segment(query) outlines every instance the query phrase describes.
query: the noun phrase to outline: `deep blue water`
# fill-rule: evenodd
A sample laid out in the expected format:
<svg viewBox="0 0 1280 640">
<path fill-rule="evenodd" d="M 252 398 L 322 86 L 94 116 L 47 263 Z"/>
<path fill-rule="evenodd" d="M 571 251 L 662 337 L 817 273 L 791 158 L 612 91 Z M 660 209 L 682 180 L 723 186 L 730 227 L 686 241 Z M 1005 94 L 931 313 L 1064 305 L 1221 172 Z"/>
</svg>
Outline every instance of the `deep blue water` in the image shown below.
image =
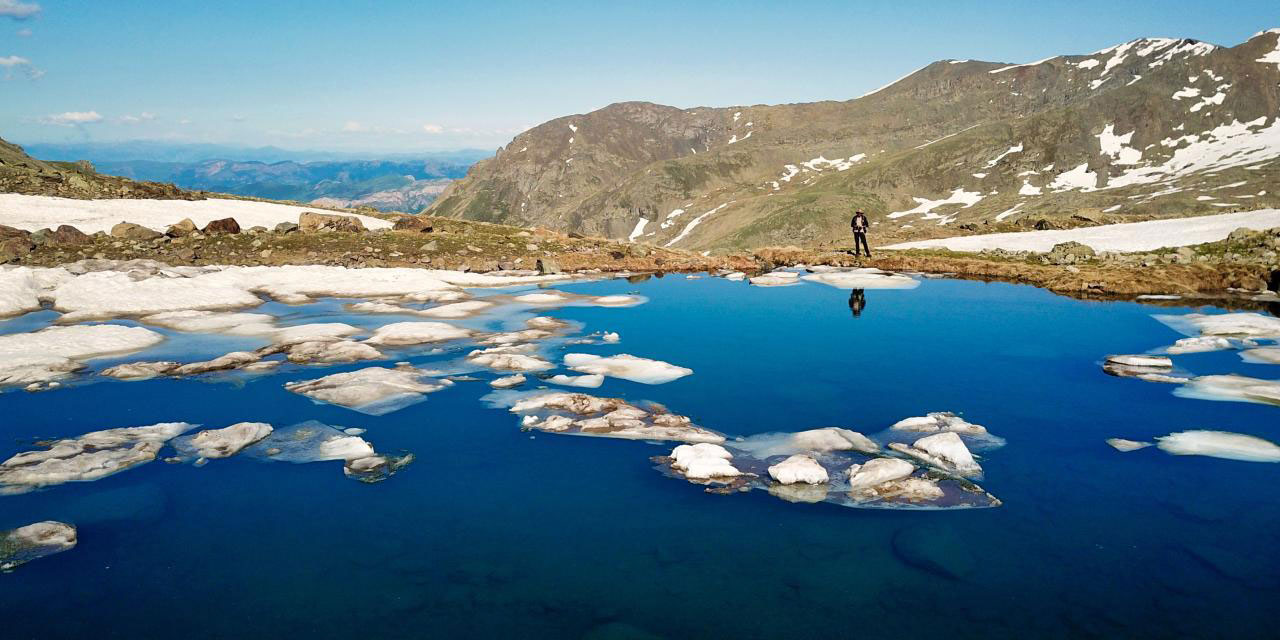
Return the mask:
<svg viewBox="0 0 1280 640">
<path fill-rule="evenodd" d="M 79 546 L 0 576 L 0 635 L 7 638 L 436 637 L 608 637 L 607 632 L 642 630 L 665 637 L 1178 637 L 1272 637 L 1280 591 L 1280 490 L 1276 465 L 1169 455 L 1152 448 L 1122 455 L 1102 442 L 1113 435 L 1142 440 L 1184 429 L 1220 429 L 1280 440 L 1280 407 L 1176 398 L 1172 386 L 1106 376 L 1098 364 L 1107 353 L 1141 353 L 1181 337 L 1149 316 L 1192 310 L 1071 300 L 1024 286 L 929 279 L 911 291 L 868 291 L 860 318 L 850 313 L 849 292 L 814 284 L 764 289 L 718 279 L 666 278 L 634 283 L 616 280 L 559 287 L 583 293 L 641 293 L 649 303 L 628 309 L 570 307 L 549 314 L 622 335 L 618 345 L 574 346 L 575 351 L 636 354 L 690 367 L 696 374 L 656 387 L 609 378 L 596 395 L 658 401 L 710 428 L 734 435 L 838 425 L 872 434 L 905 417 L 952 410 L 1009 441 L 985 456 L 983 486 L 1005 502 L 997 509 L 909 512 L 786 503 L 761 492 L 719 497 L 655 471 L 648 457 L 669 452 L 669 445 L 521 432 L 513 414 L 483 406 L 486 382 L 463 382 L 400 411 L 375 418 L 285 392 L 282 383 L 357 367 L 299 368 L 229 382 L 194 379 L 83 384 L 49 392 L 0 394 L 0 459 L 30 448 L 32 439 L 73 436 L 103 428 L 182 420 L 219 428 L 238 421 L 265 421 L 280 427 L 308 420 L 369 429 L 363 436 L 383 452 L 413 451 L 417 462 L 387 481 L 369 485 L 344 479 L 340 462 L 294 465 L 231 457 L 200 468 L 154 462 L 99 481 L 0 498 L 0 530 L 48 518 L 77 524 Z M 1280 368 L 1242 363 L 1233 351 L 1177 357 L 1190 371 L 1276 378 Z M 217 337 L 188 352 L 214 356 L 252 341 Z M 315 313 L 340 314 L 337 301 L 306 308 L 277 307 L 302 322 Z M 49 318 L 0 323 L 0 332 L 32 329 Z M 457 352 L 408 357 L 415 364 L 454 360 Z M 920 552 L 945 558 L 943 567 L 922 567 Z M 401 318 L 356 316 L 369 326 Z"/>
</svg>

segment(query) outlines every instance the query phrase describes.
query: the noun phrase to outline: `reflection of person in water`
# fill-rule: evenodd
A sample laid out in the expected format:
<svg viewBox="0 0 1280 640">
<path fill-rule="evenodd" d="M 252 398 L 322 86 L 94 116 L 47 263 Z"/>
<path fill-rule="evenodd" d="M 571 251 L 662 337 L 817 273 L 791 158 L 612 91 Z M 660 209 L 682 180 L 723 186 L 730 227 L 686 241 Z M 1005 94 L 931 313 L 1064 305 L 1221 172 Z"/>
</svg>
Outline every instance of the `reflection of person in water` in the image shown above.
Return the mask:
<svg viewBox="0 0 1280 640">
<path fill-rule="evenodd" d="M 849 298 L 848 304 L 852 314 L 855 318 L 860 316 L 866 304 L 865 293 L 863 289 L 853 289 Z"/>
</svg>

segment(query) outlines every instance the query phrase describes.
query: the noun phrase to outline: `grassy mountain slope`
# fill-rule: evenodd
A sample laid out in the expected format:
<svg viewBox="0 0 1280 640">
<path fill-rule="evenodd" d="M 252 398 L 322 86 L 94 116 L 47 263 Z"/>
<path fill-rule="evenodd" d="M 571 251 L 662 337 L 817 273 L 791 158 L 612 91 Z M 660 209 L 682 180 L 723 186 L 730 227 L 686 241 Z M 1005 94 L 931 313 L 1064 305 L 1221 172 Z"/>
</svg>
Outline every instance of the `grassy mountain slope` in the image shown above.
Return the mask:
<svg viewBox="0 0 1280 640">
<path fill-rule="evenodd" d="M 47 162 L 37 160 L 26 154 L 22 148 L 0 139 L 0 193 L 15 193 L 85 199 L 100 198 L 124 198 L 197 199 L 203 197 L 168 184 L 149 182 L 138 182 L 128 179 L 98 174 L 89 163 L 69 163 Z"/>
<path fill-rule="evenodd" d="M 851 207 L 867 210 L 878 242 L 1042 226 L 1066 226 L 1280 206 L 1280 63 L 1280 31 L 1272 30 L 1230 49 L 1188 40 L 1143 39 L 1093 53 L 1021 65 L 968 61 L 938 61 L 879 91 L 845 102 L 682 109 L 646 103 L 621 103 L 587 114 L 559 118 L 525 132 L 448 188 L 428 210 L 435 215 L 541 226 L 695 249 L 731 249 L 776 244 L 828 245 L 845 239 Z"/>
</svg>

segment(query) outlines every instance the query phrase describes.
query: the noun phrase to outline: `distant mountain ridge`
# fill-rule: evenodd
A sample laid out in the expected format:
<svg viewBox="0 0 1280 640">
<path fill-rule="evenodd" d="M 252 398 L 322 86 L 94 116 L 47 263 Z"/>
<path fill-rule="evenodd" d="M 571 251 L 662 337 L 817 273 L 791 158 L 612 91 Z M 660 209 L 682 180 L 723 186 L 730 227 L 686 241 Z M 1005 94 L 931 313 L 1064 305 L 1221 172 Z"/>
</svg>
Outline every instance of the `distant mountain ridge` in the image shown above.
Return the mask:
<svg viewBox="0 0 1280 640">
<path fill-rule="evenodd" d="M 330 206 L 368 206 L 383 210 L 417 212 L 427 206 L 451 180 L 462 177 L 471 165 L 466 155 L 449 154 L 445 160 L 425 159 L 395 161 L 365 160 L 309 162 L 283 161 L 276 162 L 240 161 L 217 159 L 188 163 L 145 161 L 101 161 L 96 164 L 100 171 L 130 178 L 170 182 L 185 188 L 280 200 L 321 203 Z"/>
<path fill-rule="evenodd" d="M 1065 55 L 1024 65 L 951 59 L 935 62 L 883 88 L 849 101 L 684 109 L 640 102 L 614 104 L 591 113 L 558 118 L 523 132 L 491 158 L 480 161 L 429 208 L 431 214 L 588 233 L 692 249 L 733 249 L 775 244 L 824 245 L 845 239 L 851 208 L 866 209 L 873 222 L 873 235 L 881 242 L 1043 226 L 1066 226 L 1280 206 L 1280 29 L 1272 29 L 1230 49 L 1192 40 L 1145 38 L 1084 55 Z"/>
</svg>

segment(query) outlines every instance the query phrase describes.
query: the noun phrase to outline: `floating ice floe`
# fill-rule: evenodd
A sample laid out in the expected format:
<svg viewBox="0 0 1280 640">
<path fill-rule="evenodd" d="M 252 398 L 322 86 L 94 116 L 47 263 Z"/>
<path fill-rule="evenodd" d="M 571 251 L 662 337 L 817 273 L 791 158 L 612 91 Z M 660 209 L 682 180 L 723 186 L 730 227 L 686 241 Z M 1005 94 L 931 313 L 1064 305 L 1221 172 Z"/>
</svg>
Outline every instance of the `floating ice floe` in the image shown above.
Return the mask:
<svg viewBox="0 0 1280 640">
<path fill-rule="evenodd" d="M 859 432 L 836 427 L 828 427 L 791 433 L 772 433 L 758 434 L 738 439 L 733 442 L 733 448 L 748 452 L 754 457 L 762 459 L 778 456 L 787 456 L 800 453 L 843 451 L 854 451 L 871 454 L 881 452 L 881 446 Z"/>
<path fill-rule="evenodd" d="M 580 393 L 549 392 L 522 397 L 510 407 L 510 411 L 522 416 L 521 424 L 523 428 L 555 433 L 564 433 L 637 440 L 660 440 L 720 444 L 725 440 L 723 435 L 694 425 L 689 418 L 671 413 L 664 408 L 656 406 L 645 409 L 615 398 L 600 398 Z"/>
<path fill-rule="evenodd" d="M 1263 462 L 1280 462 L 1280 445 L 1257 437 L 1243 434 L 1210 430 L 1192 430 L 1180 432 L 1157 438 L 1157 446 L 1162 450 L 1175 455 L 1197 455 L 1244 461 Z"/>
<path fill-rule="evenodd" d="M 601 334 L 601 338 L 602 342 L 609 344 L 615 344 L 620 342 L 620 335 L 616 332 L 605 332 Z"/>
<path fill-rule="evenodd" d="M 572 370 L 584 373 L 614 377 L 646 384 L 663 384 L 692 374 L 693 370 L 661 361 L 623 354 L 608 357 L 581 353 L 571 353 L 564 356 L 564 363 Z"/>
<path fill-rule="evenodd" d="M 1108 438 L 1106 443 L 1117 450 L 1123 452 L 1129 452 L 1151 446 L 1150 442 L 1137 441 L 1120 438 Z"/>
<path fill-rule="evenodd" d="M 710 443 L 681 444 L 673 449 L 671 467 L 680 472 L 691 481 L 730 478 L 743 474 L 730 463 L 733 457 L 729 451 L 720 445 Z"/>
<path fill-rule="evenodd" d="M 1132 377 L 1151 382 L 1159 382 L 1179 384 L 1188 382 L 1190 378 L 1173 374 L 1173 362 L 1165 356 L 1139 355 L 1113 355 L 1108 357 L 1103 365 L 1104 372 L 1110 375 L 1118 377 Z"/>
<path fill-rule="evenodd" d="M 723 275 L 722 277 L 727 280 L 734 281 L 741 281 L 746 279 L 746 273 L 739 271 L 735 271 Z"/>
<path fill-rule="evenodd" d="M 1259 379 L 1236 375 L 1209 375 L 1196 377 L 1174 390 L 1174 394 L 1181 397 L 1212 400 L 1248 402 L 1276 405 L 1280 405 L 1280 381 Z"/>
<path fill-rule="evenodd" d="M 521 385 L 526 382 L 526 377 L 522 373 L 503 377 L 492 380 L 489 384 L 494 388 L 499 389 L 510 389 Z"/>
<path fill-rule="evenodd" d="M 142 317 L 140 321 L 146 324 L 173 329 L 179 331 L 197 333 L 222 333 L 248 336 L 268 334 L 275 331 L 275 317 L 263 314 L 189 310 L 163 312 Z"/>
<path fill-rule="evenodd" d="M 827 502 L 847 507 L 926 509 L 990 507 L 1001 505 L 1000 501 L 977 485 L 951 471 L 944 472 L 926 467 L 920 468 L 905 459 L 886 456 L 877 444 L 855 432 L 836 428 L 824 428 L 795 433 L 765 434 L 727 441 L 720 447 L 699 451 L 678 447 L 670 455 L 653 458 L 664 472 L 708 487 L 711 493 L 731 493 L 753 489 L 764 489 L 774 496 L 790 502 L 806 503 Z M 928 437 L 951 437 L 963 449 L 957 433 L 947 432 Z M 947 463 L 948 467 L 964 466 Z"/>
<path fill-rule="evenodd" d="M 1280 339 L 1280 318 L 1249 312 L 1214 314 L 1158 315 L 1153 317 L 1174 329 L 1188 335 L 1265 339 Z"/>
<path fill-rule="evenodd" d="M 775 271 L 748 278 L 750 284 L 758 286 L 787 286 L 794 285 L 799 283 L 799 274 L 795 272 L 785 271 Z"/>
<path fill-rule="evenodd" d="M 603 384 L 604 376 L 597 374 L 592 374 L 573 376 L 558 374 L 543 379 L 547 382 L 558 385 L 585 388 L 598 388 Z"/>
<path fill-rule="evenodd" d="M 372 336 L 364 341 L 369 344 L 388 346 L 406 346 L 463 339 L 471 337 L 475 332 L 468 329 L 441 322 L 429 322 L 404 322 L 385 325 L 375 330 Z"/>
<path fill-rule="evenodd" d="M 219 429 L 202 430 L 193 435 L 174 438 L 171 444 L 179 453 L 198 459 L 218 459 L 232 456 L 269 436 L 273 431 L 273 427 L 267 423 L 243 422 Z"/>
<path fill-rule="evenodd" d="M 163 336 L 145 328 L 114 325 L 77 325 L 48 327 L 35 332 L 0 335 L 0 385 L 26 385 L 28 389 L 42 388 L 84 367 L 84 361 L 101 357 L 121 355 L 142 350 L 163 341 Z"/>
<path fill-rule="evenodd" d="M 31 561 L 68 550 L 77 545 L 77 529 L 72 525 L 55 521 L 43 521 L 6 531 L 0 531 L 0 572 L 10 572 L 19 566 Z"/>
<path fill-rule="evenodd" d="M 0 270 L 0 317 L 16 315 L 41 308 L 40 296 L 42 289 L 36 279 L 32 269 L 21 267 Z"/>
<path fill-rule="evenodd" d="M 394 456 L 377 453 L 369 442 L 346 431 L 315 421 L 310 421 L 273 431 L 269 436 L 245 450 L 246 454 L 261 460 L 297 463 L 307 463 L 327 461 L 344 461 L 344 476 L 368 483 L 377 482 L 388 477 L 413 461 L 413 454 Z"/>
<path fill-rule="evenodd" d="M 804 454 L 794 454 L 776 464 L 769 466 L 767 470 L 770 477 L 781 484 L 787 485 L 799 483 L 812 484 L 824 484 L 830 480 L 827 470 L 812 457 Z"/>
<path fill-rule="evenodd" d="M 1173 355 L 1208 352 L 1229 349 L 1233 347 L 1232 342 L 1226 338 L 1218 336 L 1186 337 L 1178 340 L 1172 345 L 1165 349 L 1166 353 Z"/>
<path fill-rule="evenodd" d="M 630 307 L 645 303 L 647 299 L 642 296 L 634 295 L 614 295 L 598 296 L 572 293 L 551 289 L 514 296 L 511 301 L 526 305 L 538 307 L 590 306 L 611 307 Z"/>
<path fill-rule="evenodd" d="M 872 268 L 837 270 L 809 274 L 802 276 L 802 280 L 824 284 L 837 288 L 847 290 L 858 289 L 912 289 L 919 286 L 919 281 L 904 275 L 891 273 Z"/>
<path fill-rule="evenodd" d="M 918 460 L 943 471 L 965 477 L 975 478 L 982 476 L 982 470 L 973 457 L 958 434 L 951 432 L 944 432 L 918 439 L 911 445 L 896 442 L 888 444 L 890 449 Z"/>
<path fill-rule="evenodd" d="M 568 327 L 568 323 L 558 319 L 547 316 L 536 316 L 525 321 L 526 328 L 532 329 L 550 331 L 556 331 L 564 329 Z"/>
<path fill-rule="evenodd" d="M 93 481 L 154 460 L 165 443 L 196 425 L 178 422 L 139 427 L 118 428 L 88 433 L 75 438 L 58 440 L 48 444 L 48 449 L 19 453 L 0 464 L 0 495 L 22 493 L 39 488 L 73 482 Z"/>
<path fill-rule="evenodd" d="M 533 342 L 547 338 L 555 334 L 551 331 L 540 329 L 523 329 L 525 330 L 514 331 L 492 334 L 479 340 L 479 344 L 489 346 L 505 346 L 521 344 Z"/>
<path fill-rule="evenodd" d="M 383 415 L 425 400 L 425 394 L 434 392 L 450 387 L 453 383 L 449 380 L 432 378 L 430 373 L 407 365 L 401 365 L 394 368 L 370 367 L 350 372 L 339 373 L 312 380 L 300 381 L 285 384 L 286 390 L 303 395 L 317 402 L 333 404 L 371 415 Z"/>
<path fill-rule="evenodd" d="M 474 364 L 498 371 L 532 372 L 543 371 L 553 368 L 553 364 L 541 358 L 531 354 L 533 345 L 518 345 L 512 346 L 493 347 L 472 351 L 465 357 L 468 361 Z"/>
<path fill-rule="evenodd" d="M 1256 347 L 1244 350 L 1240 354 L 1242 359 L 1248 362 L 1258 364 L 1280 364 L 1280 346 L 1268 346 L 1266 347 Z"/>
<path fill-rule="evenodd" d="M 961 436 L 971 450 L 988 450 L 1005 446 L 1005 440 L 990 433 L 986 427 L 969 422 L 951 412 L 931 412 L 924 416 L 906 418 L 892 425 L 887 432 L 880 437 L 887 440 L 898 440 L 904 437 L 914 439 L 919 434 L 932 434 L 950 432 Z"/>
</svg>

